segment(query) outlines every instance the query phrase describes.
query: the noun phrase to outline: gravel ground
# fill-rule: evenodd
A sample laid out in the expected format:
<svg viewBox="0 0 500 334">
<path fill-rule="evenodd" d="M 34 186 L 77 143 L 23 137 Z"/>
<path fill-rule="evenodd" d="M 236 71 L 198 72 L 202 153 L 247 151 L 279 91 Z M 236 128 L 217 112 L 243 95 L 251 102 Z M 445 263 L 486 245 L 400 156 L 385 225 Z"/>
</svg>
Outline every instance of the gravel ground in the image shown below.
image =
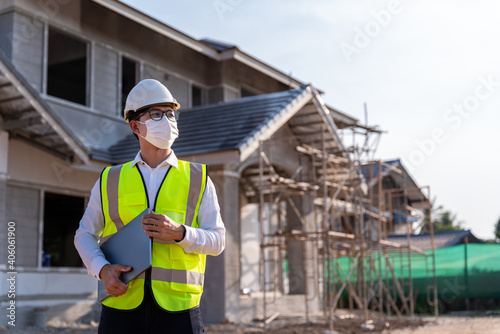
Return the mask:
<svg viewBox="0 0 500 334">
<path fill-rule="evenodd" d="M 351 318 L 338 319 L 335 323 L 335 331 L 340 334 L 376 333 L 383 334 L 500 334 L 500 316 L 487 316 L 483 315 L 474 316 L 440 316 L 437 321 L 432 317 L 422 317 L 413 319 L 391 319 L 387 321 L 369 321 L 363 324 L 359 319 Z M 286 318 L 275 320 L 265 331 L 262 327 L 231 324 L 206 325 L 206 334 L 247 334 L 260 333 L 283 334 L 324 334 L 329 328 L 322 323 L 285 325 L 289 322 Z M 28 328 L 24 329 L 0 328 L 0 333 L 53 334 L 97 334 L 96 324 L 89 325 L 75 325 L 66 327 Z"/>
<path fill-rule="evenodd" d="M 478 317 L 445 316 L 439 317 L 437 321 L 429 318 L 429 323 L 425 326 L 414 329 L 403 329 L 389 332 L 395 334 L 471 334 L 500 334 L 500 316 L 496 315 L 497 316 L 476 316 Z"/>
</svg>

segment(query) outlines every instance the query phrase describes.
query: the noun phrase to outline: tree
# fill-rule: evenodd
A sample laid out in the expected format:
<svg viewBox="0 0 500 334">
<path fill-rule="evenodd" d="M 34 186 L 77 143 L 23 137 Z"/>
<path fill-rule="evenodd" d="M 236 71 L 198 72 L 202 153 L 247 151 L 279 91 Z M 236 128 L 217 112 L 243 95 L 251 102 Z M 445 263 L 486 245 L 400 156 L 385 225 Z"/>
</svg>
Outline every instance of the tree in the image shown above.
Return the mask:
<svg viewBox="0 0 500 334">
<path fill-rule="evenodd" d="M 500 217 L 495 226 L 494 233 L 496 239 L 499 240 L 500 240 Z"/>
<path fill-rule="evenodd" d="M 452 214 L 451 211 L 447 210 L 437 213 L 437 217 L 433 220 L 434 226 L 434 230 L 435 232 L 442 231 L 450 231 L 461 230 L 463 229 L 462 222 L 456 220 L 456 214 Z"/>
<path fill-rule="evenodd" d="M 443 205 L 437 205 L 436 202 L 437 200 L 435 196 L 431 201 L 431 215 L 434 232 L 443 231 L 450 231 L 463 230 L 464 221 L 457 221 L 456 214 L 454 214 L 449 210 L 444 210 Z M 430 223 L 428 217 L 428 211 L 425 211 L 426 218 L 422 226 L 420 233 L 430 233 Z"/>
</svg>

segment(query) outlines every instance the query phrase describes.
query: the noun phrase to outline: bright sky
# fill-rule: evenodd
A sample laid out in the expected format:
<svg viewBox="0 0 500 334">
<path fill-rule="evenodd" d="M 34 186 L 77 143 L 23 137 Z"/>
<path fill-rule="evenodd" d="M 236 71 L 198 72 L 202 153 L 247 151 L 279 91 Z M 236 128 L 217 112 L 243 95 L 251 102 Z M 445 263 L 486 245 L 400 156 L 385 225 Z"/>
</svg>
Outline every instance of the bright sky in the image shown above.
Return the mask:
<svg viewBox="0 0 500 334">
<path fill-rule="evenodd" d="M 500 2 L 493 0 L 315 0 L 311 1 L 293 0 L 196 0 L 174 1 L 126 0 L 124 2 L 195 38 L 210 38 L 234 44 L 247 53 L 306 83 L 310 82 L 326 93 L 323 97 L 327 104 L 364 121 L 363 102 L 367 103 L 369 124 L 378 125 L 386 131 L 377 150 L 376 159 L 401 158 L 419 186 L 431 186 L 431 198 L 436 197 L 436 203 L 453 212 L 477 237 L 492 239 L 495 222 L 500 218 L 500 133 L 500 57 Z"/>
</svg>

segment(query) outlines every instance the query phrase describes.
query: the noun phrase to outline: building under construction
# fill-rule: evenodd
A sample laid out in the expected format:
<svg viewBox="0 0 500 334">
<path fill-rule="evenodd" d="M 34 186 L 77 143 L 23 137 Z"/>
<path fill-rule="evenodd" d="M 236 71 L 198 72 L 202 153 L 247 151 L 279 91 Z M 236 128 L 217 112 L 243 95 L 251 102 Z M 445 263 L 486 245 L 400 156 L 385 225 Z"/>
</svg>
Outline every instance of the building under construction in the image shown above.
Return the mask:
<svg viewBox="0 0 500 334">
<path fill-rule="evenodd" d="M 379 128 L 358 125 L 336 130 L 337 136 L 332 138 L 321 124 L 316 132 L 298 133 L 290 137 L 275 138 L 260 142 L 258 166 L 241 177 L 248 184 L 256 184 L 255 188 L 248 187 L 248 196 L 257 201 L 260 239 L 259 280 L 262 296 L 263 323 L 268 324 L 290 306 L 286 294 L 303 296 L 304 314 L 308 321 L 311 314 L 322 311 L 330 329 L 334 329 L 334 311 L 339 308 L 357 309 L 363 320 L 384 319 L 388 316 L 414 316 L 416 298 L 423 295 L 433 313 L 438 315 L 433 236 L 429 187 L 419 188 L 399 161 L 382 161 L 372 159 L 382 133 Z M 299 155 L 298 167 L 290 176 L 272 163 L 278 141 L 293 142 Z M 430 232 L 432 247 L 431 251 L 424 251 L 411 244 L 410 235 L 418 232 Z M 423 288 L 415 289 L 411 266 L 416 263 L 426 268 Z M 407 234 L 405 244 L 387 241 L 392 234 Z M 315 122 L 309 117 L 307 122 Z"/>
<path fill-rule="evenodd" d="M 208 164 L 226 228 L 226 249 L 219 257 L 208 257 L 201 307 L 205 323 L 246 322 L 256 318 L 269 322 L 292 309 L 307 316 L 323 311 L 329 322 L 336 307 L 359 309 L 364 316 L 413 313 L 415 296 L 428 295 L 431 302 L 437 298 L 432 282 L 433 256 L 407 244 L 403 247 L 386 239 L 391 234 L 431 228 L 428 189 L 418 188 L 398 161 L 374 162 L 374 155 L 381 133 L 378 129 L 361 125 L 357 119 L 322 102 L 321 90 L 265 63 L 232 44 L 206 39 L 198 40 L 117 0 L 34 1 L 12 0 L 0 2 L 0 30 L 5 37 L 0 44 L 0 238 L 7 241 L 9 223 L 16 225 L 16 296 L 17 328 L 30 325 L 33 313 L 45 311 L 48 324 L 80 322 L 96 303 L 96 279 L 88 274 L 72 242 L 95 183 L 104 168 L 133 160 L 140 147 L 123 118 L 123 106 L 130 89 L 143 78 L 155 79 L 165 84 L 183 108 L 178 126 L 181 134 L 172 147 L 179 159 Z M 427 262 L 426 286 L 415 288 L 411 265 L 417 261 Z M 12 271 L 7 245 L 0 247 L 0 280 L 6 282 Z M 10 302 L 5 285 L 1 287 L 0 306 L 5 312 Z M 2 312 L 0 326 L 6 326 L 7 318 Z"/>
</svg>

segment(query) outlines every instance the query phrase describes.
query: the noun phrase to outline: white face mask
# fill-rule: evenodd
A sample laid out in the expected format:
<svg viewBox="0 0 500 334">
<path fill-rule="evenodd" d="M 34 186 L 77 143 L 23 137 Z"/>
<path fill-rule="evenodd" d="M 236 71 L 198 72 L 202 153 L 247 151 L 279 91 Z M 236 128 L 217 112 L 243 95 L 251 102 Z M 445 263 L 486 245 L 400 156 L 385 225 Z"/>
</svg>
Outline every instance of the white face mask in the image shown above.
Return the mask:
<svg viewBox="0 0 500 334">
<path fill-rule="evenodd" d="M 161 120 L 157 121 L 149 119 L 144 122 L 136 121 L 141 124 L 146 124 L 147 132 L 146 136 L 138 135 L 145 139 L 153 145 L 161 149 L 166 149 L 170 148 L 179 134 L 176 122 L 170 122 L 164 115 Z"/>
</svg>

